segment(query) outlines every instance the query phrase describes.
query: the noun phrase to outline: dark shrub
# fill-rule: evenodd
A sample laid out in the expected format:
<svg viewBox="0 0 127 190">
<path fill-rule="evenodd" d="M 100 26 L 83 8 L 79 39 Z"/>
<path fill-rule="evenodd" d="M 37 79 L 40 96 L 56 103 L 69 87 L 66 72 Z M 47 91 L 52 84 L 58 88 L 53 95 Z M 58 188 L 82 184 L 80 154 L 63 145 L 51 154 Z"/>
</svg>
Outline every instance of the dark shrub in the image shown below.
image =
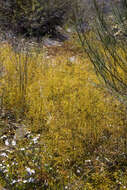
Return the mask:
<svg viewBox="0 0 127 190">
<path fill-rule="evenodd" d="M 24 0 L 26 1 L 20 0 L 2 0 L 0 4 L 1 25 L 12 30 L 17 34 L 21 34 L 28 37 L 32 36 L 36 36 L 37 37 L 47 35 L 52 36 L 56 35 L 57 31 L 57 26 L 63 26 L 66 20 L 66 23 L 68 19 L 71 11 L 72 3 L 70 0 L 61 1 L 63 0 L 46 0 L 48 1 L 42 0 Z"/>
</svg>

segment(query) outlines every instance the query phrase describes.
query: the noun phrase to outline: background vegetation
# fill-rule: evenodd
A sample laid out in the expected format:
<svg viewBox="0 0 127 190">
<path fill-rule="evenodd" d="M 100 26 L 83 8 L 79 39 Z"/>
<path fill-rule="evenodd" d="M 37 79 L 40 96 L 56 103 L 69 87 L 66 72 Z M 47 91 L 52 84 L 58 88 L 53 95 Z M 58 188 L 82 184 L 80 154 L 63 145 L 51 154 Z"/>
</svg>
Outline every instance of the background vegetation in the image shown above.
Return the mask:
<svg viewBox="0 0 127 190">
<path fill-rule="evenodd" d="M 52 0 L 54 1 L 48 0 L 49 1 L 41 0 L 42 1 L 36 0 L 26 0 L 25 3 L 21 0 L 14 0 L 10 1 L 8 0 L 6 1 L 2 0 L 0 4 L 1 16 L 1 24 L 4 28 L 13 30 L 13 32 L 19 35 L 21 35 L 25 37 L 33 37 L 39 38 L 45 35 L 49 35 L 53 37 L 57 37 L 57 31 L 56 27 L 59 26 L 63 26 L 63 25 L 69 18 L 71 11 L 72 10 L 75 3 L 75 1 L 71 2 L 70 0 L 60 1 L 62 0 Z"/>
<path fill-rule="evenodd" d="M 87 36 L 87 33 L 83 34 L 85 33 L 78 32 L 79 38 L 80 41 L 82 46 L 93 64 L 96 73 L 109 89 L 119 100 L 125 104 L 126 104 L 126 91 L 127 87 L 126 74 L 126 46 L 127 38 L 126 40 L 127 26 L 127 10 L 126 1 L 121 1 L 121 6 L 114 6 L 111 4 L 112 8 L 112 12 L 105 16 L 102 9 L 100 9 L 96 1 L 97 0 L 93 1 L 96 12 L 96 19 L 92 27 L 93 28 L 91 34 L 92 35 Z M 97 43 L 93 44 L 93 39 Z M 98 46 L 98 49 L 95 47 Z M 77 21 L 78 23 L 78 18 Z"/>
</svg>

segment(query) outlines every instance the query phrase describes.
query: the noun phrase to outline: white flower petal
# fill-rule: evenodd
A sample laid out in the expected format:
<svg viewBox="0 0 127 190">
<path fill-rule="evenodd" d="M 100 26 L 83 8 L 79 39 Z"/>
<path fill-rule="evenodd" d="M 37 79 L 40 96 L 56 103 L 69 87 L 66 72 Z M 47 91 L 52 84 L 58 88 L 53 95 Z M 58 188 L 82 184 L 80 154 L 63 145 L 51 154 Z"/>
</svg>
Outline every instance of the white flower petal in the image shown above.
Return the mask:
<svg viewBox="0 0 127 190">
<path fill-rule="evenodd" d="M 7 140 L 9 139 L 5 140 L 5 145 L 8 146 L 9 146 L 9 141 Z"/>
<path fill-rule="evenodd" d="M 0 156 L 7 157 L 9 156 L 5 153 L 1 153 Z"/>
<path fill-rule="evenodd" d="M 12 140 L 12 146 L 16 146 L 16 141 L 14 140 Z"/>
</svg>

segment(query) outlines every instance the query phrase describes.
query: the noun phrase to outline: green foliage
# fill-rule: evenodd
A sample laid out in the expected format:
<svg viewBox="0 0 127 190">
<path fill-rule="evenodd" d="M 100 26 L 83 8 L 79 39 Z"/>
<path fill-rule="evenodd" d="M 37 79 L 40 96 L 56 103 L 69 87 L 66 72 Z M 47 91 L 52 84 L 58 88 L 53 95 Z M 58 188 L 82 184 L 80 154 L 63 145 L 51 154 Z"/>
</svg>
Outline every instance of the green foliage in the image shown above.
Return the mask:
<svg viewBox="0 0 127 190">
<path fill-rule="evenodd" d="M 42 36 L 54 33 L 55 34 L 57 25 L 58 26 L 63 26 L 63 25 L 68 19 L 71 11 L 71 7 L 73 7 L 74 1 L 73 3 L 69 0 L 64 1 L 64 2 L 60 0 L 47 0 L 49 1 L 41 0 L 42 1 L 36 0 L 26 0 L 25 2 L 21 0 L 16 0 L 10 1 L 8 0 L 8 1 L 0 5 L 1 14 L 1 18 L 5 18 L 1 25 L 5 25 L 8 29 L 12 29 L 15 33 L 23 34 L 25 36 L 31 36 L 42 37 Z M 8 7 L 6 4 L 8 2 Z"/>
<path fill-rule="evenodd" d="M 105 84 L 111 92 L 112 93 L 122 102 L 126 105 L 126 96 L 127 82 L 126 78 L 127 66 L 127 60 L 126 58 L 127 50 L 126 46 L 127 42 L 126 38 L 127 24 L 127 8 L 124 1 L 122 8 L 118 7 L 112 7 L 112 13 L 109 13 L 111 14 L 105 16 L 102 11 L 98 6 L 96 0 L 93 1 L 95 7 L 96 13 L 96 21 L 89 34 L 79 33 L 78 33 L 81 44 L 85 51 L 88 55 L 94 67 L 96 73 Z"/>
</svg>

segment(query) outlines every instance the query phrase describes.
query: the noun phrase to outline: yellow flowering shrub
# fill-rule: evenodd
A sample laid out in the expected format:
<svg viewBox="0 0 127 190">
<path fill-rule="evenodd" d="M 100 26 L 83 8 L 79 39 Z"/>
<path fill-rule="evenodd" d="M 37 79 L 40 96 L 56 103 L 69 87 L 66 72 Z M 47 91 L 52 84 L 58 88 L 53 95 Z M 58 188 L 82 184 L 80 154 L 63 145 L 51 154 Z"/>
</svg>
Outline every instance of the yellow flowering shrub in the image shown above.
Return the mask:
<svg viewBox="0 0 127 190">
<path fill-rule="evenodd" d="M 121 135 L 125 136 L 123 130 L 126 124 L 126 115 L 123 108 L 118 101 L 113 99 L 105 89 L 99 83 L 88 58 L 83 58 L 80 53 L 72 57 L 71 53 L 66 55 L 62 54 L 51 55 L 47 56 L 40 53 L 32 52 L 28 54 L 24 53 L 15 53 L 8 44 L 0 48 L 0 61 L 4 69 L 4 73 L 0 80 L 2 81 L 0 88 L 3 98 L 3 104 L 7 109 L 11 110 L 16 114 L 17 118 L 23 118 L 30 129 L 36 133 L 41 133 L 41 144 L 46 146 L 49 154 L 42 152 L 42 166 L 44 173 L 50 178 L 50 182 L 52 185 L 52 173 L 48 173 L 46 168 L 44 167 L 44 163 L 50 163 L 54 171 L 59 174 L 60 178 L 68 181 L 67 175 L 68 176 L 71 168 L 74 173 L 76 167 L 82 164 L 93 155 L 92 159 L 105 149 L 104 154 L 110 154 L 116 144 L 119 146 L 121 142 L 117 142 L 114 146 L 114 139 L 117 140 Z M 101 176 L 97 175 L 91 177 L 99 189 L 109 189 L 108 183 L 111 182 L 109 178 L 104 179 L 104 175 Z M 88 182 L 86 182 L 84 188 L 89 189 L 95 188 Z M 78 177 L 76 175 L 69 180 L 72 181 Z M 84 184 L 83 180 L 79 180 L 81 184 Z M 122 145 L 122 149 L 120 146 L 120 151 L 124 150 Z M 104 182 L 101 185 L 101 180 Z"/>
</svg>

